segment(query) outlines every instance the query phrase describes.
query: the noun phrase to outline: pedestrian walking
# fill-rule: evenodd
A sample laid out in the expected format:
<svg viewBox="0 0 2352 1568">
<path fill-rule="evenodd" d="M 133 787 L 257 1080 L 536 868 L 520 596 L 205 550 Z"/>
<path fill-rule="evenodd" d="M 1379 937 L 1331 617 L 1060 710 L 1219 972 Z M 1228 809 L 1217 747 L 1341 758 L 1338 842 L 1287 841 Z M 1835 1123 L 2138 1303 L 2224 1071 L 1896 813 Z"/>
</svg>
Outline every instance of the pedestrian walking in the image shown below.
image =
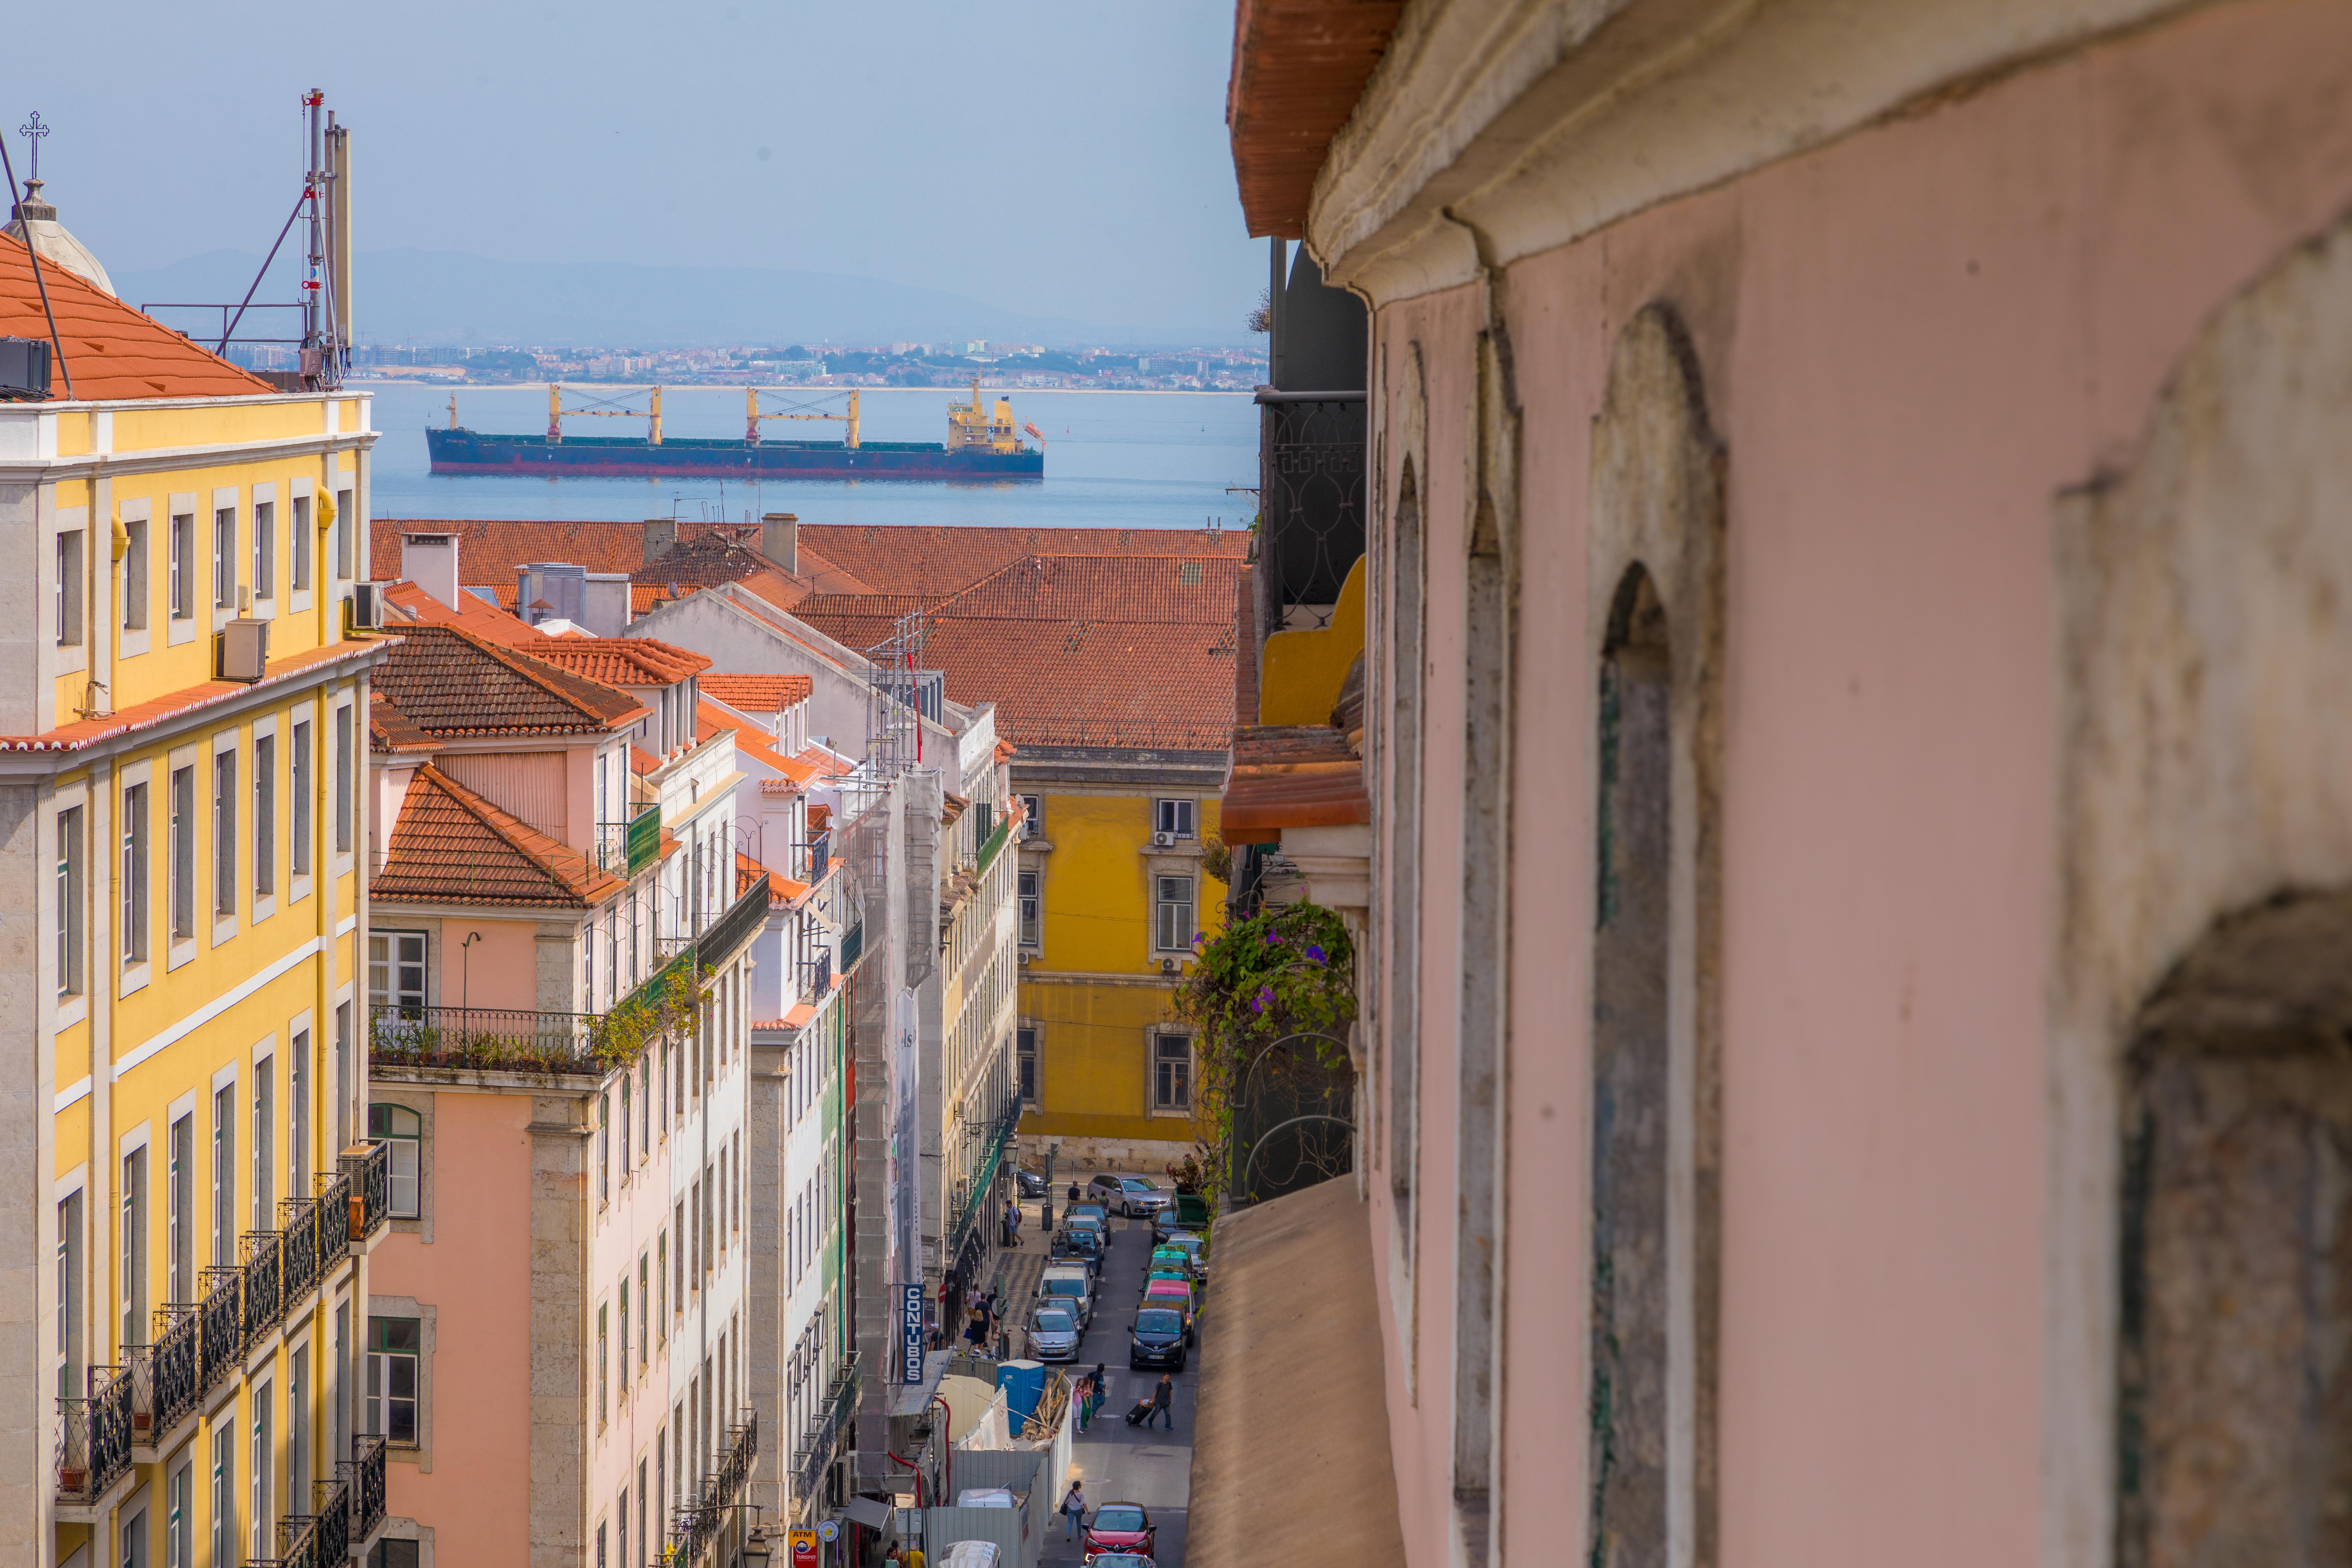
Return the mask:
<svg viewBox="0 0 2352 1568">
<path fill-rule="evenodd" d="M 1082 1191 L 1079 1183 L 1073 1179 L 1067 1190 L 1067 1203 L 1074 1205 L 1081 1200 Z"/>
<path fill-rule="evenodd" d="M 1144 1426 L 1149 1430 L 1155 1416 L 1165 1416 L 1167 1430 L 1173 1432 L 1172 1403 L 1173 1399 L 1172 1375 L 1163 1373 L 1153 1393 L 1151 1414 L 1145 1418 Z"/>
<path fill-rule="evenodd" d="M 1088 1415 L 1089 1419 L 1098 1413 L 1108 1398 L 1107 1369 L 1105 1363 L 1097 1363 L 1092 1374 L 1092 1384 Z"/>
<path fill-rule="evenodd" d="M 1082 1483 L 1073 1479 L 1068 1492 L 1060 1505 L 1060 1510 L 1066 1517 L 1068 1526 L 1066 1540 L 1073 1541 L 1076 1539 L 1087 1511 L 1087 1506 L 1082 1490 Z"/>
</svg>

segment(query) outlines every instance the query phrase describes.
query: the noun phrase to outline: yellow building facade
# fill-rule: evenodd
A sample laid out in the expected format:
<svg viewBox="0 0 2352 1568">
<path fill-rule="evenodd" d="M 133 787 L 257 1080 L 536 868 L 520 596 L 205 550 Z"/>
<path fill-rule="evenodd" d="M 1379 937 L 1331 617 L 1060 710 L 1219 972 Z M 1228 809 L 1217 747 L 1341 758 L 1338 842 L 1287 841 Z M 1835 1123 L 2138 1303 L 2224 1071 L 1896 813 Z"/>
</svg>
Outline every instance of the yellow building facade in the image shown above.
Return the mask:
<svg viewBox="0 0 2352 1568">
<path fill-rule="evenodd" d="M 1027 1112 L 1019 1126 L 1028 1157 L 1056 1150 L 1056 1170 L 1117 1169 L 1157 1174 L 1194 1146 L 1192 1033 L 1172 1016 L 1172 995 L 1191 964 L 1194 934 L 1223 930 L 1227 886 L 1213 869 L 1224 752 L 1133 752 L 1119 749 L 1024 745 L 1013 763 L 1013 784 L 1024 808 L 1018 884 L 1022 974 L 1016 1052 Z"/>
<path fill-rule="evenodd" d="M 9 1083 L 0 1100 L 0 1147 L 38 1194 L 0 1236 L 0 1323 L 12 1393 L 0 1405 L 0 1533 L 46 1563 L 223 1563 L 279 1559 L 371 1522 L 359 1499 L 382 1452 L 363 1440 L 389 1388 L 370 1381 L 364 1253 L 383 1226 L 385 1163 L 363 1124 L 367 673 L 385 644 L 346 630 L 347 602 L 366 552 L 370 406 L 365 396 L 276 394 L 191 349 L 205 364 L 161 369 L 150 385 L 247 384 L 250 392 L 0 405 L 0 658 L 15 674 L 0 684 L 0 906 L 12 936 L 0 952 Z"/>
</svg>

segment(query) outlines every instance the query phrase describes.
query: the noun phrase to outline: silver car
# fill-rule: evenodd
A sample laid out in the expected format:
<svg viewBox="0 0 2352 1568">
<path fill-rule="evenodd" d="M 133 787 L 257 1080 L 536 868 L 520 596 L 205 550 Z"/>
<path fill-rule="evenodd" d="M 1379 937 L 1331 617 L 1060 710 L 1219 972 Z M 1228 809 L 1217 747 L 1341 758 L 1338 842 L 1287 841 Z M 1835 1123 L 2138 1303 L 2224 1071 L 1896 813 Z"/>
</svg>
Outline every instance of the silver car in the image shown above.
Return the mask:
<svg viewBox="0 0 2352 1568">
<path fill-rule="evenodd" d="M 1073 1361 L 1078 1356 L 1081 1334 L 1073 1313 L 1059 1307 L 1040 1307 L 1034 1314 L 1027 1329 L 1028 1346 L 1032 1357 L 1043 1362 Z"/>
</svg>

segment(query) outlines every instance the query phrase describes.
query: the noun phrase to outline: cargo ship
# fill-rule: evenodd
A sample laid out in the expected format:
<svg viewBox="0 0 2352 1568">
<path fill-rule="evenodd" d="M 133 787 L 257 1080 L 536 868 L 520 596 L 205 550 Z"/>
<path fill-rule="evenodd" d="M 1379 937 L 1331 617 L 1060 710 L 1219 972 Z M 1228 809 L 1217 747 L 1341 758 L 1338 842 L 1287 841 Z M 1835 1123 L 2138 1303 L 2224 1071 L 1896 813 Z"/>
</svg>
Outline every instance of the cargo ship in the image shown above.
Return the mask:
<svg viewBox="0 0 2352 1568">
<path fill-rule="evenodd" d="M 1000 395 L 990 409 L 975 379 L 969 402 L 950 404 L 945 444 L 861 440 L 857 392 L 847 394 L 847 412 L 761 412 L 758 389 L 747 389 L 746 432 L 742 439 L 663 437 L 660 386 L 652 387 L 649 409 L 564 408 L 560 384 L 549 384 L 549 426 L 543 436 L 480 433 L 457 426 L 455 395 L 451 395 L 448 426 L 425 430 L 432 474 L 572 477 L 979 480 L 1040 479 L 1043 474 L 1043 439 L 1033 425 L 1023 427 L 1041 444 L 1032 447 L 1018 439 L 1009 401 Z M 565 436 L 562 421 L 566 416 L 645 417 L 650 421 L 646 437 L 584 437 Z M 768 420 L 832 420 L 846 424 L 839 442 L 762 439 L 761 424 Z"/>
</svg>

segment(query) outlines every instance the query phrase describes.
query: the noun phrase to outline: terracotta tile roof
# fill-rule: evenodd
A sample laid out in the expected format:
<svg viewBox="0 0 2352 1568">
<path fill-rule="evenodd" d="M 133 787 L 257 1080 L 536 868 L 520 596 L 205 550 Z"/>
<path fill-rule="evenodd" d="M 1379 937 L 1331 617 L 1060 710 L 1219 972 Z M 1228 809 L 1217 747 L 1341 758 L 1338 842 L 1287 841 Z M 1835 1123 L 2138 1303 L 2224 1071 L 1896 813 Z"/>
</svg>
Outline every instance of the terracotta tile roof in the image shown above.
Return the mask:
<svg viewBox="0 0 2352 1568">
<path fill-rule="evenodd" d="M 383 753 L 436 751 L 440 744 L 433 737 L 407 721 L 388 697 L 380 689 L 372 689 L 368 710 L 371 751 Z"/>
<path fill-rule="evenodd" d="M 752 557 L 743 574 L 763 570 L 788 576 L 757 552 L 758 526 L 680 521 L 677 526 L 677 543 L 653 563 L 646 561 L 646 526 L 644 522 L 601 520 L 526 521 L 509 520 L 409 520 L 378 517 L 371 524 L 371 576 L 379 581 L 399 577 L 402 529 L 457 534 L 461 575 L 471 582 L 499 588 L 501 604 L 513 608 L 516 569 L 530 563 L 562 562 L 580 565 L 590 573 L 627 574 L 635 585 L 659 593 L 674 575 L 683 590 L 709 584 L 691 573 L 705 552 L 749 541 L 741 553 Z M 865 585 L 804 544 L 799 551 L 798 592 L 857 592 Z M 679 571 L 666 574 L 659 564 L 691 545 L 697 552 L 679 558 Z"/>
<path fill-rule="evenodd" d="M 265 678 L 257 683 L 220 680 L 209 681 L 176 690 L 110 714 L 78 720 L 36 735 L 0 736 L 0 751 L 36 752 L 70 752 L 131 733 L 144 731 L 261 689 L 298 679 L 320 668 L 399 646 L 399 638 L 373 637 L 330 645 L 267 662 Z"/>
<path fill-rule="evenodd" d="M 808 764 L 784 756 L 769 743 L 769 738 L 755 727 L 748 728 L 725 710 L 709 700 L 698 703 L 698 739 L 706 738 L 723 730 L 732 732 L 739 758 L 748 758 L 782 775 L 783 780 L 794 786 L 803 785 L 814 776 L 815 770 Z M 762 794 L 789 794 L 791 790 L 770 790 L 765 787 L 771 781 L 761 780 Z"/>
<path fill-rule="evenodd" d="M 628 694 L 471 634 L 457 626 L 420 626 L 407 629 L 400 646 L 375 673 L 374 683 L 417 729 L 435 737 L 494 734 L 586 734 L 619 729 L 649 711 Z"/>
<path fill-rule="evenodd" d="M 1234 585 L 1242 563 L 1231 558 L 1126 555 L 1037 555 L 1013 563 L 939 604 L 938 614 L 1060 622 L 1085 619 L 1231 626 L 1233 620 Z"/>
<path fill-rule="evenodd" d="M 371 896 L 377 900 L 585 909 L 625 890 L 625 881 L 591 865 L 584 856 L 502 811 L 428 764 L 419 765 L 399 812 L 385 860 L 371 880 Z"/>
<path fill-rule="evenodd" d="M 1245 531 L 800 523 L 797 536 L 804 564 L 813 551 L 860 581 L 860 589 L 820 584 L 820 593 L 866 592 L 939 596 L 954 594 L 1026 556 L 1041 554 L 1136 554 L 1244 559 L 1251 541 Z"/>
<path fill-rule="evenodd" d="M 1252 726 L 1234 731 L 1232 761 L 1223 795 L 1219 833 L 1227 844 L 1274 842 L 1286 826 L 1340 826 L 1370 822 L 1370 813 L 1361 759 L 1349 746 L 1346 733 L 1332 726 Z"/>
<path fill-rule="evenodd" d="M 999 763 L 1009 763 L 1017 753 L 1018 748 L 1008 741 L 999 740 L 995 747 L 994 761 Z"/>
<path fill-rule="evenodd" d="M 46 263 L 40 268 L 76 398 L 86 401 L 262 395 L 278 391 L 271 384 L 197 346 L 185 337 L 60 268 Z M 0 335 L 47 340 L 50 334 L 25 245 L 0 235 Z M 64 399 L 66 376 L 52 365 L 52 396 Z"/>
<path fill-rule="evenodd" d="M 651 638 L 544 638 L 531 656 L 583 677 L 612 686 L 670 685 L 698 674 L 711 664 L 709 658 Z"/>
<path fill-rule="evenodd" d="M 775 712 L 799 702 L 810 700 L 813 693 L 813 678 L 803 675 L 751 675 L 713 671 L 702 675 L 698 682 L 698 691 L 744 712 Z"/>
<path fill-rule="evenodd" d="M 550 640 L 504 608 L 487 603 L 469 590 L 460 592 L 458 605 L 453 609 L 411 581 L 401 581 L 387 584 L 384 596 L 406 624 L 456 625 L 489 641 L 529 648 Z"/>
</svg>

